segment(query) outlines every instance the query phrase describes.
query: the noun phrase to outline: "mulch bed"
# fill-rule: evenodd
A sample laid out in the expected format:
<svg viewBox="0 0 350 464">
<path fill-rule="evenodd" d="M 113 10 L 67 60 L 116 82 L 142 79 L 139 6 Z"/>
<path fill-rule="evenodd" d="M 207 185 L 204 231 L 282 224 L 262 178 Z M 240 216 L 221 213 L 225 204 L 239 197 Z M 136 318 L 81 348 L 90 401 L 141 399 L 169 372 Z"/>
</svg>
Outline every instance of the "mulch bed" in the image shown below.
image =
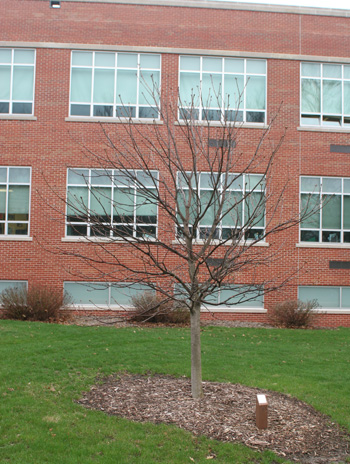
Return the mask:
<svg viewBox="0 0 350 464">
<path fill-rule="evenodd" d="M 168 376 L 153 375 L 147 376 L 124 374 L 118 376 L 111 376 L 91 388 L 79 402 L 88 408 L 101 410 L 108 414 L 120 416 L 135 421 L 174 424 L 195 434 L 226 442 L 239 442 L 261 451 L 268 449 L 285 458 L 298 462 L 314 464 L 342 462 L 349 456 L 349 436 L 328 417 L 321 414 L 308 405 L 292 397 L 278 393 L 234 384 L 211 382 L 203 382 L 204 397 L 199 400 L 192 400 L 190 382 L 189 378 L 175 378 Z M 257 393 L 266 394 L 268 401 L 268 429 L 259 431 L 255 423 L 255 413 L 256 397 Z"/>
</svg>

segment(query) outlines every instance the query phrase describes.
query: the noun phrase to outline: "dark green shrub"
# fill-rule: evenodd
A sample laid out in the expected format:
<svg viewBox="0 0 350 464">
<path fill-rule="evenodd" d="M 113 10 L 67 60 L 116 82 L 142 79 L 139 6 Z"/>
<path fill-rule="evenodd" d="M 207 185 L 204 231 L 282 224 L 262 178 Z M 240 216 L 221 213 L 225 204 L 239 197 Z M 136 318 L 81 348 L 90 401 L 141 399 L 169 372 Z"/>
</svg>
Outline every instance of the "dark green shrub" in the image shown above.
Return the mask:
<svg viewBox="0 0 350 464">
<path fill-rule="evenodd" d="M 318 303 L 317 300 L 312 300 L 307 302 L 303 302 L 299 300 L 289 300 L 276 305 L 269 316 L 272 322 L 276 326 L 290 328 L 306 328 L 312 326 L 315 315 L 314 309 L 318 307 Z"/>
<path fill-rule="evenodd" d="M 188 309 L 178 304 L 174 305 L 172 301 L 165 301 L 161 297 L 149 292 L 144 293 L 133 297 L 132 302 L 134 309 L 133 313 L 130 319 L 134 322 L 164 323 L 175 324 L 181 324 L 189 322 L 190 315 Z"/>
<path fill-rule="evenodd" d="M 4 317 L 10 319 L 53 322 L 59 320 L 59 311 L 68 305 L 70 301 L 67 295 L 62 293 L 59 289 L 45 286 L 36 285 L 29 289 L 21 287 L 19 288 L 9 288 L 4 290 L 0 295 L 0 305 L 3 310 Z"/>
</svg>

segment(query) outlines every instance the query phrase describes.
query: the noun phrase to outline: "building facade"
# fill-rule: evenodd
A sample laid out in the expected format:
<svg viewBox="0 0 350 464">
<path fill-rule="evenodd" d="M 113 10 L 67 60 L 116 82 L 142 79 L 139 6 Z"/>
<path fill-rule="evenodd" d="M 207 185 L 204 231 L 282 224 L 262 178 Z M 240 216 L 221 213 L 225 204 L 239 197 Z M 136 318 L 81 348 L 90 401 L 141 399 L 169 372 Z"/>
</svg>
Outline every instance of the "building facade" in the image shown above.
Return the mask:
<svg viewBox="0 0 350 464">
<path fill-rule="evenodd" d="M 102 130 L 123 132 L 131 120 L 142 134 L 166 123 L 145 90 L 155 86 L 180 105 L 175 123 L 178 127 L 190 110 L 197 127 L 221 126 L 222 106 L 227 106 L 227 95 L 231 96 L 231 109 L 239 135 L 236 141 L 239 152 L 249 159 L 262 137 L 272 150 L 284 138 L 275 159 L 276 169 L 269 181 L 274 188 L 283 190 L 283 214 L 287 216 L 313 205 L 316 211 L 296 226 L 284 230 L 257 244 L 256 253 L 280 256 L 258 272 L 287 282 L 276 291 L 233 305 L 220 305 L 224 292 L 222 288 L 209 310 L 203 309 L 203 318 L 221 318 L 268 322 L 268 312 L 279 302 L 294 299 L 319 300 L 318 323 L 323 326 L 350 326 L 350 22 L 350 11 L 307 8 L 268 6 L 196 0 L 174 2 L 170 0 L 1 0 L 0 57 L 0 291 L 10 286 L 45 284 L 65 290 L 72 295 L 76 309 L 91 314 L 116 311 L 130 305 L 130 296 L 144 289 L 142 282 L 122 292 L 115 282 L 125 283 L 124 274 L 108 263 L 103 280 L 82 256 L 94 256 L 105 238 L 94 232 L 89 216 L 82 220 L 68 200 L 79 198 L 91 206 L 96 199 L 94 188 L 105 192 L 94 207 L 102 218 L 109 207 L 108 198 L 114 198 L 125 187 L 104 176 L 94 179 L 94 172 L 101 167 L 96 158 L 87 156 L 86 151 L 101 152 L 107 141 Z M 129 235 L 148 234 L 154 238 L 161 232 L 162 220 L 153 204 L 137 209 L 140 193 L 133 185 L 133 207 L 126 222 L 124 213 L 110 225 L 111 239 L 118 225 L 128 229 Z M 136 259 L 122 240 L 111 240 L 114 252 L 130 261 Z M 222 239 L 229 225 L 222 222 L 218 228 L 218 240 Z M 268 219 L 254 225 L 257 234 L 268 227 Z M 236 282 L 240 285 L 247 284 L 251 276 L 243 273 Z M 255 167 L 250 176 L 264 175 L 264 168 Z M 193 89 L 200 89 L 198 101 L 193 101 Z M 246 186 L 252 181 L 247 178 L 241 184 Z M 100 280 L 108 284 L 99 286 Z"/>
</svg>

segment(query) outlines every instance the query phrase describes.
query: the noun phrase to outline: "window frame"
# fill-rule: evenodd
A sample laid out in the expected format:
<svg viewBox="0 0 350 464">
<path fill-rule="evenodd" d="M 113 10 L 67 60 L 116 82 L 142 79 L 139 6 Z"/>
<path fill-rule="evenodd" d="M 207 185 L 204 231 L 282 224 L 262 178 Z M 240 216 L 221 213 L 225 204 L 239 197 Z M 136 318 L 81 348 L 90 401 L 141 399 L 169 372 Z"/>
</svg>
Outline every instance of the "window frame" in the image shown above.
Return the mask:
<svg viewBox="0 0 350 464">
<path fill-rule="evenodd" d="M 108 170 L 96 168 L 67 168 L 66 199 L 66 210 L 65 214 L 66 218 L 65 236 L 70 238 L 105 239 L 122 240 L 143 239 L 152 241 L 156 239 L 158 235 L 158 221 L 159 217 L 158 210 L 158 204 L 156 204 L 156 223 L 137 222 L 137 207 L 138 191 L 142 190 L 142 186 L 117 183 L 114 179 L 119 175 L 123 175 L 123 171 L 112 169 Z M 107 188 L 111 190 L 110 213 L 111 222 L 97 220 L 97 226 L 101 221 L 110 228 L 109 235 L 90 234 L 95 222 L 91 220 L 91 199 L 93 195 L 91 192 L 93 188 Z M 87 207 L 88 217 L 87 221 L 68 221 L 68 209 L 72 204 L 68 197 L 69 187 L 81 187 L 87 189 L 88 199 L 88 203 Z M 114 214 L 115 207 L 118 203 L 114 199 L 114 193 L 117 188 L 133 189 L 133 221 L 127 222 L 128 221 L 120 222 L 114 221 Z M 82 173 L 81 175 L 85 183 L 69 183 L 69 172 L 78 173 L 81 171 L 88 171 L 87 179 Z M 126 228 L 131 226 L 133 231 L 132 235 L 125 234 L 125 237 L 112 234 L 115 224 Z M 106 177 L 110 182 L 109 184 L 97 183 L 92 183 L 92 174 L 101 171 L 102 177 Z M 68 234 L 68 226 L 75 228 L 82 226 L 86 227 L 87 234 Z M 154 235 L 142 236 L 137 234 L 139 228 L 143 230 L 148 227 L 155 229 Z M 153 176 L 151 179 L 157 178 L 159 182 L 159 171 L 151 170 Z M 135 169 L 133 172 L 137 176 L 138 173 L 148 173 L 145 171 Z M 110 173 L 103 176 L 102 173 L 107 171 Z M 154 190 L 157 187 L 147 187 Z M 101 198 L 107 198 L 106 196 Z"/>
<path fill-rule="evenodd" d="M 63 291 L 72 297 L 73 301 L 73 297 L 66 288 L 66 284 L 77 284 L 87 288 L 91 288 L 94 286 L 99 287 L 105 287 L 105 289 L 108 289 L 108 303 L 94 303 L 90 299 L 87 303 L 81 302 L 77 303 L 73 302 L 71 303 L 70 307 L 74 308 L 101 309 L 103 310 L 108 308 L 113 309 L 122 309 L 131 310 L 135 307 L 131 304 L 120 304 L 113 301 L 112 294 L 112 290 L 113 286 L 118 287 L 125 287 L 131 290 L 134 285 L 148 286 L 144 284 L 137 282 L 104 282 L 100 281 L 95 282 L 83 281 L 64 281 L 63 286 Z M 150 292 L 155 293 L 154 289 L 150 288 L 149 290 L 145 289 L 140 290 L 140 293 L 149 291 Z M 99 288 L 94 290 L 99 291 Z M 135 296 L 138 294 L 136 291 Z"/>
<path fill-rule="evenodd" d="M 345 114 L 345 83 L 349 83 L 349 93 L 350 91 L 350 64 L 315 62 L 310 62 L 304 61 L 300 63 L 300 126 L 305 127 L 334 129 L 341 128 L 350 130 L 350 114 Z M 303 104 L 303 81 L 308 79 L 318 80 L 320 87 L 320 112 L 302 112 Z M 332 81 L 341 83 L 341 105 L 342 109 L 341 113 L 324 112 L 324 99 L 323 95 L 324 81 Z M 320 76 L 303 76 L 303 64 L 318 64 L 320 67 Z M 341 66 L 341 77 L 330 77 L 324 76 L 324 66 L 328 66 L 326 65 Z M 302 121 L 307 115 L 312 119 L 320 118 L 318 123 L 313 123 Z M 340 123 L 334 122 L 328 122 L 323 118 L 328 118 L 340 118 Z M 345 77 L 345 69 L 346 65 L 349 69 L 349 77 Z M 344 123 L 347 118 L 348 122 Z"/>
<path fill-rule="evenodd" d="M 140 117 L 140 108 L 145 107 L 152 108 L 152 105 L 143 105 L 139 104 L 140 94 L 139 90 L 142 71 L 140 62 L 142 56 L 146 56 L 153 55 L 159 57 L 159 69 L 151 68 L 144 68 L 144 71 L 148 71 L 159 72 L 159 87 L 158 91 L 160 96 L 161 91 L 162 65 L 162 55 L 158 53 L 116 52 L 112 51 L 92 50 L 72 50 L 71 54 L 70 69 L 69 104 L 68 113 L 70 118 L 76 118 L 93 119 L 97 120 L 102 119 L 110 121 L 128 120 L 155 121 L 160 121 L 160 112 L 157 108 L 157 117 Z M 125 70 L 136 70 L 137 74 L 136 101 L 135 105 L 124 104 L 119 106 L 122 108 L 135 107 L 135 117 L 128 114 L 122 115 L 117 115 L 118 98 L 117 91 L 117 79 L 118 69 Z M 94 103 L 94 89 L 95 69 L 114 70 L 113 102 L 106 104 L 99 103 Z M 72 76 L 74 68 L 91 69 L 91 88 L 90 101 L 82 102 L 75 102 L 72 98 Z M 118 55 L 133 55 L 137 56 L 137 68 L 127 67 L 118 67 Z M 96 56 L 99 53 L 105 53 L 114 54 L 114 66 L 95 66 Z M 81 53 L 92 54 L 92 65 L 73 65 L 73 57 L 74 53 Z M 112 116 L 94 116 L 94 105 L 99 106 L 112 106 Z M 90 109 L 89 115 L 72 114 L 72 105 L 89 105 Z"/>
<path fill-rule="evenodd" d="M 214 239 L 231 242 L 231 238 L 223 238 L 223 229 L 245 230 L 244 225 L 246 221 L 246 201 L 249 197 L 248 192 L 265 194 L 265 190 L 264 186 L 266 181 L 263 174 L 251 173 L 228 173 L 229 176 L 238 177 L 233 183 L 242 176 L 243 184 L 242 188 L 235 188 L 231 185 L 226 191 L 226 195 L 234 192 L 243 194 L 240 203 L 242 205 L 241 218 L 241 227 L 223 225 L 223 218 L 222 218 L 218 227 L 218 236 Z M 216 175 L 219 173 L 212 173 L 203 171 L 197 173 L 199 177 L 197 182 L 199 197 L 201 196 L 201 192 L 212 191 L 214 190 L 209 187 L 201 187 L 201 175 Z M 263 221 L 264 223 L 262 227 L 254 225 L 248 228 L 250 231 L 255 230 L 260 231 L 264 236 L 266 225 L 266 207 L 264 208 Z M 206 239 L 201 236 L 201 227 L 205 232 L 205 229 L 211 228 L 211 225 L 206 225 L 199 222 L 197 229 L 197 233 L 196 240 L 200 241 Z M 246 189 L 248 182 L 247 178 L 255 178 L 260 178 L 260 186 L 250 189 Z M 222 194 L 223 177 L 228 175 L 224 173 L 221 173 L 220 187 L 218 189 L 219 193 Z M 245 241 L 253 241 L 258 239 L 258 237 L 245 237 Z M 188 191 L 189 189 L 188 184 L 180 188 L 180 191 Z M 182 174 L 181 172 L 177 172 L 177 185 L 179 185 L 179 178 Z M 181 232 L 177 231 L 176 230 L 177 236 L 181 238 Z M 180 221 L 180 216 L 178 219 L 178 225 L 181 226 Z M 259 241 L 265 242 L 264 237 Z M 189 170 L 186 174 L 192 174 Z M 179 205 L 179 200 L 177 202 Z"/>
<path fill-rule="evenodd" d="M 2 103 L 9 103 L 9 112 L 0 112 L 0 118 L 8 116 L 21 118 L 34 116 L 35 96 L 36 70 L 36 49 L 28 48 L 16 48 L 1 47 L 0 50 L 7 50 L 11 51 L 11 63 L 0 63 L 0 68 L 3 66 L 10 66 L 10 98 L 7 100 L 1 100 Z M 32 90 L 33 96 L 32 100 L 13 100 L 14 83 L 13 81 L 14 73 L 14 69 L 16 66 L 27 67 L 33 67 L 33 88 Z M 15 63 L 15 51 L 30 51 L 34 53 L 33 63 Z M 32 108 L 31 112 L 23 112 L 21 113 L 13 111 L 13 104 L 16 103 L 31 104 Z"/>
<path fill-rule="evenodd" d="M 267 117 L 267 82 L 268 62 L 266 59 L 254 58 L 230 57 L 197 55 L 179 55 L 179 71 L 178 82 L 179 96 L 178 94 L 179 103 L 178 118 L 180 122 L 184 120 L 181 113 L 192 107 L 180 105 L 181 73 L 198 73 L 200 85 L 199 94 L 199 105 L 193 105 L 192 110 L 198 110 L 198 119 L 191 115 L 191 117 L 195 120 L 201 123 L 209 121 L 213 123 L 223 123 L 225 119 L 223 112 L 226 108 L 225 101 L 226 97 L 225 92 L 225 76 L 233 75 L 234 76 L 242 76 L 244 81 L 242 93 L 242 99 L 239 103 L 238 108 L 234 107 L 231 102 L 229 109 L 235 116 L 232 120 L 228 117 L 226 122 L 249 124 L 259 127 L 266 125 Z M 220 111 L 221 115 L 220 119 L 212 119 L 204 117 L 204 113 L 207 108 L 203 105 L 202 94 L 203 75 L 221 75 L 221 107 L 217 106 L 213 108 L 208 108 L 207 110 Z M 246 104 L 247 86 L 250 76 L 265 77 L 265 93 L 264 95 L 265 109 L 247 109 Z M 221 71 L 203 71 L 203 58 L 216 58 L 221 59 L 222 63 L 221 67 Z M 200 58 L 200 70 L 181 70 L 181 57 L 190 58 Z M 230 72 L 225 70 L 225 60 L 243 60 L 244 72 Z M 265 63 L 265 74 L 259 73 L 247 73 L 247 61 L 256 61 Z M 248 121 L 247 112 L 264 114 L 264 120 L 260 122 Z M 237 116 L 239 112 L 243 113 L 241 121 Z"/>
<path fill-rule="evenodd" d="M 325 286 L 319 285 L 299 285 L 298 288 L 298 299 L 300 299 L 300 289 L 302 288 L 306 288 L 310 289 L 311 288 L 315 289 L 315 290 L 320 288 L 325 289 L 338 289 L 339 291 L 339 302 L 340 302 L 339 306 L 329 307 L 323 307 L 319 302 L 320 306 L 313 311 L 317 312 L 321 312 L 334 313 L 338 312 L 340 313 L 349 312 L 350 314 L 350 304 L 349 302 L 349 306 L 343 306 L 343 289 L 349 289 L 350 291 L 350 286 L 331 286 L 323 285 Z"/>
<path fill-rule="evenodd" d="M 302 222 L 300 223 L 299 230 L 299 237 L 300 243 L 305 243 L 313 244 L 315 243 L 332 245 L 337 244 L 350 244 L 350 227 L 348 228 L 344 227 L 344 198 L 348 196 L 350 202 L 350 178 L 343 177 L 321 176 L 306 176 L 300 176 L 299 185 L 300 199 L 299 197 L 300 211 L 300 215 L 303 211 L 302 204 L 302 195 L 317 196 L 319 197 L 318 205 L 320 205 L 320 209 L 318 210 L 319 216 L 319 227 L 302 227 Z M 327 199 L 325 203 L 323 199 L 324 196 L 330 196 L 329 202 L 333 198 L 340 197 L 340 203 L 341 221 L 340 228 L 333 228 L 323 227 L 323 219 L 324 211 L 323 204 L 327 205 Z M 341 184 L 341 192 L 323 192 L 324 179 L 340 180 Z M 320 186 L 319 190 L 310 191 L 302 188 L 302 179 L 318 179 Z M 318 233 L 318 240 L 302 240 L 303 232 L 307 233 L 308 231 L 311 232 Z M 331 233 L 335 234 L 339 233 L 340 240 L 332 240 Z M 349 191 L 346 193 L 345 182 L 349 183 Z M 323 240 L 327 233 L 329 234 L 329 240 Z M 348 234 L 348 241 L 344 240 L 346 234 Z"/>
<path fill-rule="evenodd" d="M 31 194 L 32 172 L 32 168 L 28 166 L 0 166 L 0 169 L 6 169 L 6 181 L 4 182 L 0 181 L 0 185 L 6 185 L 5 202 L 5 220 L 0 219 L 0 224 L 4 224 L 4 233 L 0 235 L 0 241 L 3 237 L 17 239 L 15 238 L 30 237 L 31 207 Z M 28 220 L 8 220 L 9 210 L 8 212 L 9 204 L 9 194 L 11 186 L 28 186 Z M 29 182 L 10 182 L 9 178 L 10 176 L 10 169 L 29 169 Z M 8 228 L 9 224 L 27 224 L 27 234 L 8 234 Z"/>
</svg>

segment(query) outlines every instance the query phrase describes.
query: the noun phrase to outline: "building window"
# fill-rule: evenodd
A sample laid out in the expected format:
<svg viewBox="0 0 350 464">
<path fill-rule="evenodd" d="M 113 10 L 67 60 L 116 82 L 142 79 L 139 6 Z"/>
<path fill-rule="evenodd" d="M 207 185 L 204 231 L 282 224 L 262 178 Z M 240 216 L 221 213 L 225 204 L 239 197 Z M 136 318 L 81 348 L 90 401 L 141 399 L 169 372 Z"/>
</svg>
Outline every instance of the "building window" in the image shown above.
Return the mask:
<svg viewBox="0 0 350 464">
<path fill-rule="evenodd" d="M 180 119 L 193 119 L 201 121 L 231 121 L 253 123 L 266 123 L 266 60 L 188 56 L 180 56 L 179 101 L 180 110 L 179 115 Z"/>
<path fill-rule="evenodd" d="M 147 54 L 72 51 L 70 102 L 70 116 L 77 116 L 117 118 L 121 117 L 147 119 L 155 119 L 159 118 L 158 106 L 159 102 L 160 74 L 160 55 Z"/>
<path fill-rule="evenodd" d="M 345 127 L 350 128 L 350 65 L 311 63 L 301 63 L 301 125 Z"/>
<path fill-rule="evenodd" d="M 199 220 L 196 234 L 198 239 L 206 239 L 210 233 L 215 219 L 220 219 L 214 238 L 221 240 L 229 240 L 243 234 L 246 240 L 257 240 L 264 234 L 265 220 L 265 203 L 264 198 L 265 184 L 262 174 L 231 174 L 199 173 L 197 181 L 192 173 L 186 173 L 186 180 L 183 175 L 178 174 L 178 204 L 179 208 L 178 221 L 183 228 L 183 220 L 186 216 L 186 207 L 189 213 L 189 221 L 191 226 Z M 218 213 L 219 204 L 224 196 L 222 213 Z M 179 234 L 181 238 L 182 231 L 180 227 Z M 190 189 L 191 182 L 193 187 Z"/>
<path fill-rule="evenodd" d="M 27 287 L 27 281 L 23 281 L 7 280 L 0 280 L 0 294 L 5 290 L 12 288 L 15 289 L 26 289 Z"/>
<path fill-rule="evenodd" d="M 0 114 L 17 115 L 32 115 L 34 104 L 34 81 L 35 59 L 35 51 L 22 49 L 0 49 Z"/>
<path fill-rule="evenodd" d="M 312 300 L 318 300 L 319 308 L 332 309 L 343 309 L 350 310 L 350 287 L 317 286 L 300 286 L 298 289 L 298 294 L 299 299 L 305 302 Z"/>
<path fill-rule="evenodd" d="M 0 236 L 24 235 L 28 236 L 29 232 L 30 189 L 31 175 L 31 169 L 28 167 L 0 167 Z"/>
<path fill-rule="evenodd" d="M 154 290 L 145 284 L 120 282 L 108 282 L 104 283 L 100 282 L 64 282 L 64 289 L 70 296 L 74 305 L 113 306 L 132 306 L 132 298 L 143 294 L 146 292 L 154 293 Z"/>
<path fill-rule="evenodd" d="M 325 177 L 301 177 L 301 214 L 313 213 L 301 222 L 300 233 L 300 241 L 305 242 L 346 243 L 350 243 L 350 179 L 345 178 Z"/>
<path fill-rule="evenodd" d="M 108 237 L 127 238 L 125 237 L 152 238 L 157 237 L 157 204 L 155 200 L 156 182 L 158 178 L 158 173 L 154 171 L 147 174 L 143 171 L 135 171 L 129 176 L 116 170 L 82 169 L 68 169 L 67 196 L 67 236 Z"/>
</svg>

